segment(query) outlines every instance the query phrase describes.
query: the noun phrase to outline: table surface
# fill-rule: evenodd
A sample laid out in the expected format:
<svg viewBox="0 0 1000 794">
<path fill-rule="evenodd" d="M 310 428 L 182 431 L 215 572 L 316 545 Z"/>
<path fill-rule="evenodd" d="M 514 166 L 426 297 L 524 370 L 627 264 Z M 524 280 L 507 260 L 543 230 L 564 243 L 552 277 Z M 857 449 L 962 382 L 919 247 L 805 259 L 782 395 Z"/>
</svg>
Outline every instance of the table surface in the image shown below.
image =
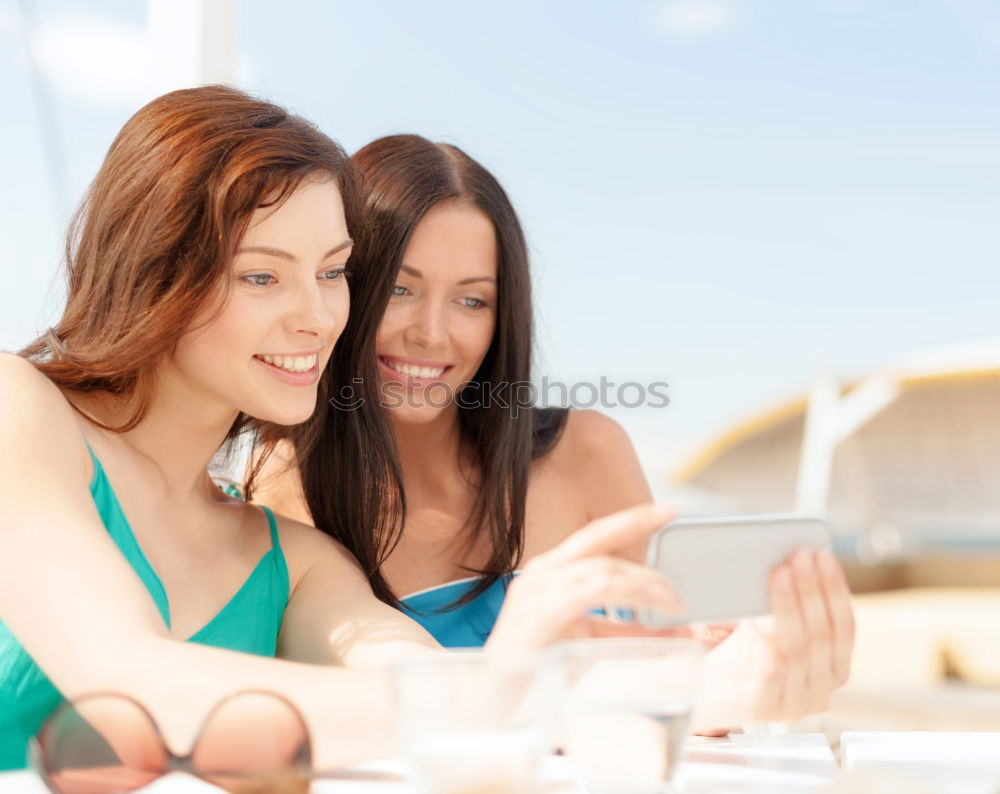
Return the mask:
<svg viewBox="0 0 1000 794">
<path fill-rule="evenodd" d="M 735 734 L 721 739 L 690 738 L 677 783 L 684 794 L 737 794 L 759 792 L 790 794 L 819 792 L 828 788 L 838 773 L 838 767 L 825 737 L 819 734 L 794 734 L 771 736 Z M 355 773 L 358 779 L 341 778 L 315 781 L 311 791 L 322 794 L 408 794 L 414 790 L 402 778 L 402 766 L 397 762 L 376 762 L 358 767 Z M 172 775 L 158 781 L 143 791 L 152 794 L 208 794 L 219 790 L 198 780 L 182 775 Z M 0 773 L 0 794 L 46 794 L 46 788 L 31 772 Z M 552 758 L 546 768 L 547 791 L 571 790 L 571 768 L 566 758 Z"/>
<path fill-rule="evenodd" d="M 921 792 L 930 790 L 938 794 L 996 794 L 1000 789 L 1000 732 L 844 732 L 841 737 L 842 768 L 854 778 L 869 779 L 887 786 L 891 781 L 896 789 Z"/>
<path fill-rule="evenodd" d="M 976 732 L 845 732 L 840 739 L 844 770 L 851 773 L 852 791 L 934 792 L 940 794 L 995 794 L 1000 790 L 1000 733 Z M 840 772 L 826 739 L 821 734 L 752 735 L 736 734 L 720 739 L 689 738 L 677 784 L 683 794 L 810 794 L 829 790 Z M 410 794 L 414 789 L 403 780 L 403 767 L 397 760 L 360 765 L 343 778 L 315 781 L 312 790 L 318 794 Z M 143 794 L 217 794 L 219 789 L 185 775 L 171 775 L 146 788 Z M 0 794 L 47 794 L 44 785 L 30 772 L 0 773 Z M 566 758 L 552 758 L 546 767 L 547 792 L 570 791 L 571 768 Z"/>
</svg>

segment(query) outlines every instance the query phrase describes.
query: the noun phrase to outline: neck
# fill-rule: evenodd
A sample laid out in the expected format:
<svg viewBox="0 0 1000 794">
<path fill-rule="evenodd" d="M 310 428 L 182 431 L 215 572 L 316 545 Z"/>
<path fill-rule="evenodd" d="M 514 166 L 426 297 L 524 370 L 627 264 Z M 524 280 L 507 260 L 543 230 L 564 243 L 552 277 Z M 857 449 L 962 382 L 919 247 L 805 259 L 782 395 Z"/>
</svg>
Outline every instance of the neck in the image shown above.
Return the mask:
<svg viewBox="0 0 1000 794">
<path fill-rule="evenodd" d="M 457 406 L 451 411 L 443 412 L 430 423 L 416 425 L 393 422 L 408 508 L 406 525 L 404 531 L 410 550 L 421 558 L 452 561 L 449 570 L 456 564 L 466 565 L 476 545 L 476 528 L 470 522 L 480 487 L 480 478 L 473 451 L 462 439 Z M 449 572 L 443 580 L 457 578 Z"/>
<path fill-rule="evenodd" d="M 408 498 L 414 491 L 435 492 L 453 490 L 456 482 L 467 480 L 469 469 L 468 456 L 463 446 L 457 411 L 457 407 L 442 412 L 432 422 L 419 424 L 393 422 L 400 463 Z"/>
<path fill-rule="evenodd" d="M 193 393 L 183 382 L 169 376 L 159 378 L 153 390 L 147 413 L 137 427 L 120 434 L 122 440 L 157 466 L 170 490 L 179 496 L 214 493 L 214 489 L 206 489 L 208 464 L 223 442 L 238 414 L 235 409 Z M 100 395 L 81 401 L 81 407 L 105 424 L 120 424 L 132 411 L 135 402 L 126 405 Z"/>
</svg>

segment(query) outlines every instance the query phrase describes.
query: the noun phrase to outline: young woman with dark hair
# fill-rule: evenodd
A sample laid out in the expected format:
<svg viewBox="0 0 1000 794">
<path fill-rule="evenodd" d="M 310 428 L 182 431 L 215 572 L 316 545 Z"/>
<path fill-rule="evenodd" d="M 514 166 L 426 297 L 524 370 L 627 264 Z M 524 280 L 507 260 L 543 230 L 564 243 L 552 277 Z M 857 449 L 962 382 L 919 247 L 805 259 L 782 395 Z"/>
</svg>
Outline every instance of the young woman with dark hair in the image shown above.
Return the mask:
<svg viewBox="0 0 1000 794">
<path fill-rule="evenodd" d="M 394 434 L 383 447 L 387 462 L 364 488 L 378 482 L 379 500 L 360 499 L 339 462 L 351 437 L 334 431 L 344 405 L 331 405 L 273 459 L 262 482 L 266 499 L 332 535 L 358 558 L 377 596 L 411 614 L 445 645 L 481 645 L 493 632 L 506 630 L 518 610 L 500 611 L 504 601 L 534 586 L 514 572 L 533 572 L 548 552 L 590 522 L 652 499 L 629 439 L 617 424 L 596 412 L 526 409 L 518 385 L 531 383 L 532 317 L 528 256 L 521 226 L 504 190 L 487 170 L 459 149 L 409 134 L 382 138 L 362 148 L 353 158 L 363 177 L 365 222 L 351 258 L 360 270 L 353 287 L 356 305 L 345 334 L 364 341 L 349 352 L 351 370 L 376 378 Z M 793 718 L 824 708 L 831 691 L 846 680 L 853 639 L 852 609 L 843 576 L 833 557 L 803 554 L 775 571 L 771 622 L 745 622 L 708 655 L 708 668 L 717 683 L 707 710 L 719 724 Z M 637 562 L 644 557 L 644 537 L 621 552 Z M 639 626 L 604 624 L 601 630 L 640 634 Z"/>
<path fill-rule="evenodd" d="M 246 429 L 255 430 L 265 451 L 288 427 L 303 422 L 341 386 L 328 362 L 350 314 L 345 272 L 353 238 L 360 234 L 355 170 L 338 145 L 298 116 L 224 86 L 175 91 L 148 104 L 127 122 L 112 145 L 75 221 L 67 247 L 68 300 L 60 323 L 17 355 L 0 355 L 0 663 L 0 769 L 24 766 L 27 740 L 63 698 L 110 691 L 133 697 L 152 711 L 176 749 L 183 749 L 208 709 L 226 694 L 245 689 L 268 689 L 296 703 L 312 728 L 316 763 L 330 765 L 389 752 L 392 734 L 385 673 L 370 669 L 405 654 L 443 652 L 419 625 L 374 596 L 363 571 L 343 548 L 313 528 L 222 494 L 209 477 L 207 465 L 222 443 Z M 634 605 L 676 607 L 669 585 L 649 571 L 602 555 L 652 532 L 670 511 L 651 507 L 618 516 L 550 554 L 530 596 L 544 599 L 544 610 L 511 603 L 521 616 L 490 645 L 499 649 L 534 649 L 578 629 L 581 607 L 607 595 Z M 385 460 L 376 454 L 384 416 L 373 403 L 328 419 L 323 429 L 352 437 L 352 471 L 378 470 Z"/>
</svg>

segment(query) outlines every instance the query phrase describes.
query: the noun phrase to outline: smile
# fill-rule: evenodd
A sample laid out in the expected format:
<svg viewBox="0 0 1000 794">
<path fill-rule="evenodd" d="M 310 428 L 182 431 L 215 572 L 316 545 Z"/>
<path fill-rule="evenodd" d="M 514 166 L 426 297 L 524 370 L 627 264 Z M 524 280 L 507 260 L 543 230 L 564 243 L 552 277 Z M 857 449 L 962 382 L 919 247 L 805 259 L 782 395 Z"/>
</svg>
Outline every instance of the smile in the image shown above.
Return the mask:
<svg viewBox="0 0 1000 794">
<path fill-rule="evenodd" d="M 318 354 L 304 355 L 256 355 L 254 357 L 278 368 L 291 372 L 301 373 L 310 371 L 316 367 L 318 363 Z"/>
<path fill-rule="evenodd" d="M 379 359 L 382 364 L 395 372 L 415 378 L 426 379 L 435 379 L 441 377 L 444 373 L 452 368 L 451 365 L 439 366 L 422 366 L 406 363 L 396 360 L 391 360 L 380 355 Z"/>
</svg>

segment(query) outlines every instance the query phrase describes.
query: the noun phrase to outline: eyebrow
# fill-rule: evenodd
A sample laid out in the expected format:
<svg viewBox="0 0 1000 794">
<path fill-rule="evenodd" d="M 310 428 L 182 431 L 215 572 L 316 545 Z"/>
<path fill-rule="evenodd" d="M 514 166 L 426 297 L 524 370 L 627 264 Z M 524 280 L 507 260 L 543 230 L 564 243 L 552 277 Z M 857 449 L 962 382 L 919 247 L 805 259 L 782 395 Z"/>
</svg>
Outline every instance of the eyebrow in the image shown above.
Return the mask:
<svg viewBox="0 0 1000 794">
<path fill-rule="evenodd" d="M 492 277 L 488 276 L 477 276 L 463 279 L 457 282 L 458 285 L 465 285 L 478 282 L 487 282 L 496 284 L 496 280 Z M 416 278 L 424 277 L 420 270 L 404 264 L 400 266 L 401 270 Z"/>
<path fill-rule="evenodd" d="M 246 246 L 239 248 L 236 252 L 237 255 L 247 253 L 257 253 L 275 257 L 291 262 L 297 261 L 297 257 L 293 254 L 282 249 L 268 246 L 254 245 L 256 246 Z M 321 258 L 324 260 L 337 253 L 353 245 L 352 239 L 348 239 L 326 252 Z"/>
</svg>

